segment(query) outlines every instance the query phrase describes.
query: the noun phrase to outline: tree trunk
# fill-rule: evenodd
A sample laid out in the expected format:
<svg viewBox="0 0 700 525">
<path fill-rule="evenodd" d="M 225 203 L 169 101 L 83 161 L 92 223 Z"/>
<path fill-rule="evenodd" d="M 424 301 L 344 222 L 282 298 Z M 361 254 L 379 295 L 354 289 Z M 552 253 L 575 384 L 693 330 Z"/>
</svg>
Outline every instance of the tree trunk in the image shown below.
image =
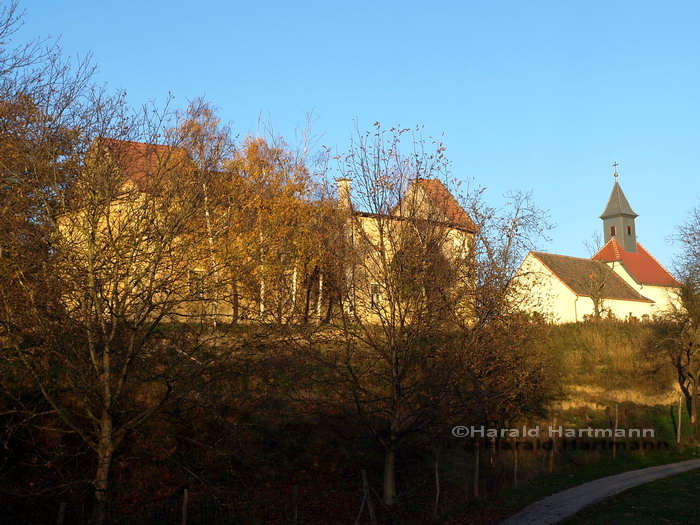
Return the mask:
<svg viewBox="0 0 700 525">
<path fill-rule="evenodd" d="M 314 283 L 314 277 L 316 273 L 315 271 L 306 279 L 306 285 L 305 298 L 302 317 L 302 324 L 307 324 L 309 320 L 309 316 L 311 305 L 311 301 L 312 291 Z"/>
<path fill-rule="evenodd" d="M 319 272 L 318 285 L 318 289 L 316 309 L 316 315 L 319 322 L 323 321 L 322 320 L 322 315 L 321 310 L 322 312 L 323 294 L 323 273 Z"/>
<path fill-rule="evenodd" d="M 112 431 L 112 420 L 110 415 L 105 411 L 101 417 L 100 426 L 100 435 L 98 443 L 97 458 L 97 468 L 94 481 L 96 505 L 94 515 L 94 524 L 101 525 L 106 522 L 108 515 L 109 500 L 110 474 L 111 463 L 114 451 Z"/>
<path fill-rule="evenodd" d="M 394 446 L 392 445 L 385 449 L 384 471 L 383 482 L 383 500 L 385 505 L 390 508 L 394 505 L 396 496 L 395 477 L 396 452 Z"/>
<path fill-rule="evenodd" d="M 330 323 L 332 317 L 335 297 L 333 294 L 330 294 L 329 297 L 328 307 L 327 308 L 325 318 L 323 319 L 323 323 L 326 324 Z"/>
<path fill-rule="evenodd" d="M 691 396 L 690 401 L 690 422 L 692 426 L 696 427 L 698 422 L 697 417 L 698 389 L 697 384 L 697 380 L 694 380 L 692 384 Z"/>
<path fill-rule="evenodd" d="M 234 280 L 232 293 L 233 295 L 232 299 L 233 301 L 233 317 L 232 322 L 236 324 L 239 320 L 239 296 L 238 283 Z"/>
</svg>

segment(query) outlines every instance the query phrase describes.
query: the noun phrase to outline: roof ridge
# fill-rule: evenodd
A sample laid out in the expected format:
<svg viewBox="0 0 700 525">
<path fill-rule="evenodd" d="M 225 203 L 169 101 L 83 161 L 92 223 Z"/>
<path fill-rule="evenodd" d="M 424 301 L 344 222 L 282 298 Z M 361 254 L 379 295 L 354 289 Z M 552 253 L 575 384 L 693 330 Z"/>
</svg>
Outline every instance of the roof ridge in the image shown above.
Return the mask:
<svg viewBox="0 0 700 525">
<path fill-rule="evenodd" d="M 620 254 L 620 247 L 616 237 L 612 237 L 612 245 L 615 252 L 616 257 L 621 260 L 622 256 Z"/>
<path fill-rule="evenodd" d="M 604 263 L 604 261 L 600 261 L 590 258 L 574 256 L 567 255 L 556 253 L 547 252 L 539 251 L 531 251 L 530 253 L 536 254 L 541 253 L 541 254 L 550 255 L 567 258 L 588 261 L 593 261 L 599 263 Z"/>
<path fill-rule="evenodd" d="M 608 242 L 612 247 L 614 251 L 615 255 L 617 259 L 622 259 L 622 257 L 620 254 L 620 247 L 616 237 L 611 237 L 611 238 Z"/>
<path fill-rule="evenodd" d="M 616 194 L 618 208 L 622 209 L 622 202 L 620 197 L 621 189 L 621 188 L 617 179 L 616 177 L 615 182 L 615 188 L 619 191 L 615 192 Z"/>
<path fill-rule="evenodd" d="M 615 257 L 616 257 L 615 261 L 622 260 L 619 250 L 619 244 L 615 237 L 611 237 L 611 239 L 607 242 L 593 255 L 589 258 L 593 260 L 600 260 L 595 258 L 600 255 L 605 249 L 609 245 L 611 245 L 614 251 Z M 600 262 L 605 262 L 604 260 Z"/>
</svg>

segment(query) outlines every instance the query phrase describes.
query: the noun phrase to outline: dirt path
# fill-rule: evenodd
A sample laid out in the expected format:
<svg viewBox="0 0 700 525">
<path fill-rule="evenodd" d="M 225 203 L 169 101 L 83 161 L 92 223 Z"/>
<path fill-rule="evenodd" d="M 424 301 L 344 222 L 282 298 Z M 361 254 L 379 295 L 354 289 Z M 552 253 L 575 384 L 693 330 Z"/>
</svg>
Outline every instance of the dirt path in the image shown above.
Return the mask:
<svg viewBox="0 0 700 525">
<path fill-rule="evenodd" d="M 556 493 L 532 504 L 505 520 L 501 525 L 554 524 L 574 514 L 582 509 L 632 487 L 691 470 L 700 467 L 700 458 L 676 463 L 656 466 L 627 472 L 599 479 Z"/>
</svg>

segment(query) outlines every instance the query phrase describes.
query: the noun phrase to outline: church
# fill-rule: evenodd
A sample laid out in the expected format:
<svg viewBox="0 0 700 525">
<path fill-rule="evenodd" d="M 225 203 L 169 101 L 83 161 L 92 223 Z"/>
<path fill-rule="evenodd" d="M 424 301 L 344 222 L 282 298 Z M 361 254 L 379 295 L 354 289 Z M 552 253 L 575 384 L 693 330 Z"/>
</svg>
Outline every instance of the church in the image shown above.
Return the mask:
<svg viewBox="0 0 700 525">
<path fill-rule="evenodd" d="M 639 215 L 634 212 L 619 183 L 617 171 L 614 172 L 615 181 L 606 206 L 600 217 L 603 223 L 605 245 L 589 259 L 541 252 L 530 252 L 525 258 L 518 271 L 518 282 L 522 283 L 524 310 L 541 313 L 551 321 L 557 323 L 578 322 L 593 318 L 648 319 L 679 307 L 678 294 L 681 283 L 652 256 L 637 239 L 636 219 Z"/>
</svg>

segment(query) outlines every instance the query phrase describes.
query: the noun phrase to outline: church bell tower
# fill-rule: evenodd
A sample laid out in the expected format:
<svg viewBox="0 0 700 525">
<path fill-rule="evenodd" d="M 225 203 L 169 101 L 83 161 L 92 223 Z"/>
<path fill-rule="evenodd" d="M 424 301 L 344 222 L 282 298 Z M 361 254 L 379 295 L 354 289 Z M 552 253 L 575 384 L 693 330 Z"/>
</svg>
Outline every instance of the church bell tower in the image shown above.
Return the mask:
<svg viewBox="0 0 700 525">
<path fill-rule="evenodd" d="M 604 233 L 604 240 L 606 244 L 611 238 L 615 238 L 619 246 L 626 252 L 636 252 L 637 248 L 636 229 L 635 220 L 638 216 L 632 209 L 618 182 L 617 163 L 614 163 L 615 170 L 614 174 L 615 180 L 607 205 L 600 217 L 603 221 Z"/>
</svg>

